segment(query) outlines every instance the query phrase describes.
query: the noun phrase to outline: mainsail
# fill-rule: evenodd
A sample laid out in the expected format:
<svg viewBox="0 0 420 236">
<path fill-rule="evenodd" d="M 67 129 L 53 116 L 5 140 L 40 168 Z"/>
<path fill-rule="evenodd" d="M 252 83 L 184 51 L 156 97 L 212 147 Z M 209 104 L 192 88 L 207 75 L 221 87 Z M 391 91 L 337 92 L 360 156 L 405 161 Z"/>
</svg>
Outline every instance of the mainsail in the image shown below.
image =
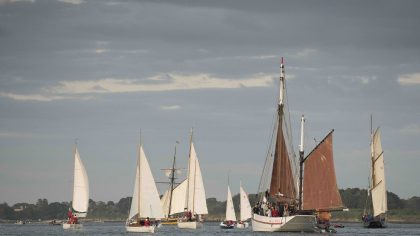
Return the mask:
<svg viewBox="0 0 420 236">
<path fill-rule="evenodd" d="M 246 193 L 242 187 L 241 185 L 240 188 L 240 219 L 241 221 L 245 221 L 252 217 L 251 214 L 251 208 L 247 193 Z"/>
<path fill-rule="evenodd" d="M 236 221 L 236 217 L 233 203 L 232 196 L 229 185 L 228 188 L 227 194 L 226 211 L 225 220 L 228 221 Z"/>
<path fill-rule="evenodd" d="M 186 201 L 185 207 L 189 210 L 194 214 L 208 214 L 208 210 L 207 208 L 205 192 L 201 171 L 197 155 L 194 146 L 193 142 L 191 140 L 190 147 L 190 152 L 189 159 L 188 172 L 186 197 Z"/>
<path fill-rule="evenodd" d="M 140 145 L 138 153 L 138 161 L 136 170 L 136 174 L 135 183 L 132 200 L 129 216 L 129 220 L 134 217 L 141 218 L 151 217 L 150 218 L 160 219 L 163 218 L 163 214 L 160 201 L 158 192 L 155 183 L 148 161 L 142 147 Z"/>
<path fill-rule="evenodd" d="M 292 144 L 291 128 L 290 123 L 290 119 L 288 111 L 285 81 L 284 65 L 282 60 L 281 66 L 280 85 L 280 97 L 277 106 L 277 112 L 273 131 L 272 142 L 269 148 L 266 161 L 260 182 L 259 189 L 259 193 L 268 193 L 270 197 L 274 198 L 279 202 L 286 202 L 291 203 L 296 201 L 297 194 L 296 187 L 297 187 L 296 176 L 297 171 L 296 158 Z M 263 196 L 264 195 L 260 195 L 261 201 Z"/>
<path fill-rule="evenodd" d="M 337 184 L 334 165 L 333 152 L 333 129 L 308 155 L 305 159 L 304 166 L 303 202 L 303 210 L 321 210 L 325 211 L 342 209 L 344 208 Z"/>
<path fill-rule="evenodd" d="M 89 203 L 89 188 L 88 177 L 84 166 L 81 160 L 77 147 L 75 147 L 75 153 L 74 160 L 75 158 L 74 169 L 74 176 L 73 197 L 72 206 L 75 211 L 74 214 L 79 217 L 86 217 Z"/>
<path fill-rule="evenodd" d="M 372 173 L 372 186 L 371 190 L 374 216 L 377 216 L 387 211 L 387 197 L 385 179 L 384 160 L 379 128 L 378 128 L 373 135 L 372 139 L 371 148 Z"/>
</svg>

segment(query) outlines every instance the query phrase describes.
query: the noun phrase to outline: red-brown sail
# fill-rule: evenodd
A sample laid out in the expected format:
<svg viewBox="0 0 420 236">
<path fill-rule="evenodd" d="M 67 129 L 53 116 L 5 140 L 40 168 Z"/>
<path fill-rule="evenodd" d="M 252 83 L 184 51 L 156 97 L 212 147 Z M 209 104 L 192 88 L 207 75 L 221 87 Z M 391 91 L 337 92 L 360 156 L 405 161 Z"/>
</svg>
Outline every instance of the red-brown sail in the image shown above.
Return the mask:
<svg viewBox="0 0 420 236">
<path fill-rule="evenodd" d="M 322 210 L 326 211 L 336 209 L 343 209 L 343 204 L 337 186 L 333 156 L 333 142 L 332 135 L 334 130 L 332 130 L 314 149 L 306 158 L 304 165 L 303 203 L 303 210 Z"/>
<path fill-rule="evenodd" d="M 272 174 L 269 193 L 270 193 L 270 196 L 277 198 L 281 202 L 289 202 L 296 199 L 296 192 L 294 182 L 293 174 L 284 136 L 283 131 L 283 106 L 279 104 L 278 115 L 279 115 L 276 140 Z"/>
</svg>

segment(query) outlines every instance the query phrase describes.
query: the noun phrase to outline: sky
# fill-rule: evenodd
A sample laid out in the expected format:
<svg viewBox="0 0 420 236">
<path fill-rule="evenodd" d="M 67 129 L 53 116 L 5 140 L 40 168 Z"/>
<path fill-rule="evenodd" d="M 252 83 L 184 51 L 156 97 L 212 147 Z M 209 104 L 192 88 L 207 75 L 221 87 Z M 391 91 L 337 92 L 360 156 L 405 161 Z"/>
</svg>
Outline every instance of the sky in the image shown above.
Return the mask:
<svg viewBox="0 0 420 236">
<path fill-rule="evenodd" d="M 156 181 L 167 181 L 161 169 L 170 166 L 177 140 L 177 166 L 186 168 L 190 128 L 194 129 L 193 139 L 202 170 L 207 197 L 225 200 L 228 171 L 233 194 L 239 193 L 239 180 L 248 193 L 256 193 L 269 142 L 278 95 L 281 56 L 285 59 L 286 82 L 294 145 L 298 148 L 300 115 L 305 114 L 305 153 L 309 152 L 330 130 L 334 129 L 334 161 L 339 188 L 367 188 L 369 172 L 370 114 L 373 114 L 373 126 L 381 128 L 388 190 L 404 198 L 420 195 L 419 173 L 420 159 L 420 26 L 420 1 L 359 0 L 349 1 L 322 0 L 306 1 L 297 0 L 273 1 L 228 0 L 202 1 L 181 0 L 177 1 L 48 0 L 0 0 L 0 203 L 35 202 L 39 198 L 46 198 L 50 201 L 71 201 L 74 163 L 73 148 L 75 140 L 89 177 L 91 198 L 97 201 L 115 201 L 132 194 L 136 161 L 136 146 L 141 140 Z M 159 190 L 162 194 L 167 185 L 158 184 Z"/>
</svg>

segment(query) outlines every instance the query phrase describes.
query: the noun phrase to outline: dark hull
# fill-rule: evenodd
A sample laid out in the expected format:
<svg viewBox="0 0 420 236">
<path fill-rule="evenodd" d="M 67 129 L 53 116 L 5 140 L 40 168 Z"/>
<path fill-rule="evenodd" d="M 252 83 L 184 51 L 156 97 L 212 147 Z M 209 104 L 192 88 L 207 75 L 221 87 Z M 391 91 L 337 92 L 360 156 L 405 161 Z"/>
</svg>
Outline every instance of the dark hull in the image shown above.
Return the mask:
<svg viewBox="0 0 420 236">
<path fill-rule="evenodd" d="M 386 228 L 387 226 L 386 220 L 384 219 L 371 219 L 369 220 L 365 220 L 363 223 L 364 227 L 367 228 Z"/>
</svg>

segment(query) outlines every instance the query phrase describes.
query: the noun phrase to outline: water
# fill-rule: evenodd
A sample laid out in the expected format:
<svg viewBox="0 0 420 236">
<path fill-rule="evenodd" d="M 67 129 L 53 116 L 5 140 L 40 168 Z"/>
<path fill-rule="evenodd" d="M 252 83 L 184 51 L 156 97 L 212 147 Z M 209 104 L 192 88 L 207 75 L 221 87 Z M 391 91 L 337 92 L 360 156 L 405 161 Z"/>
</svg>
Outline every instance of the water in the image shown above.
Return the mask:
<svg viewBox="0 0 420 236">
<path fill-rule="evenodd" d="M 142 235 L 137 233 L 127 233 L 122 222 L 118 223 L 112 222 L 114 223 L 85 223 L 83 229 L 79 230 L 68 230 L 64 231 L 61 226 L 51 226 L 47 224 L 39 224 L 35 223 L 22 225 L 6 224 L 0 224 L 0 235 L 18 235 L 22 236 L 31 235 L 66 235 L 64 236 L 79 235 Z M 238 230 L 240 229 L 221 230 L 217 223 L 208 223 L 205 223 L 203 229 L 193 230 L 183 230 L 179 229 L 175 226 L 163 226 L 157 229 L 157 232 L 153 235 L 201 235 L 205 236 L 210 235 L 234 235 L 238 236 L 255 235 L 271 235 L 275 234 L 286 235 L 302 235 L 298 233 L 260 233 L 252 232 L 251 228 Z M 338 233 L 332 235 L 367 235 L 371 236 L 376 235 L 396 235 L 400 236 L 407 235 L 420 235 L 420 224 L 389 224 L 388 228 L 382 229 L 367 229 L 362 227 L 361 224 L 349 223 L 344 223 L 345 228 L 337 228 Z"/>
</svg>

